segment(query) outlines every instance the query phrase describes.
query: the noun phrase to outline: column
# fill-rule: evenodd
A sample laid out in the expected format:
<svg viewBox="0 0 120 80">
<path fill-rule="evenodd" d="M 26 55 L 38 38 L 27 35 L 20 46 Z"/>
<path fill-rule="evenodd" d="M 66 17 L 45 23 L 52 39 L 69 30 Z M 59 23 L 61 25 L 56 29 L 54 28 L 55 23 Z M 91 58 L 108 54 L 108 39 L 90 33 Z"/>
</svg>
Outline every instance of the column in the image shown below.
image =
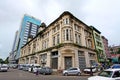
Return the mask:
<svg viewBox="0 0 120 80">
<path fill-rule="evenodd" d="M 58 70 L 61 70 L 63 66 L 61 63 L 62 59 L 61 61 L 62 56 L 60 51 L 58 51 Z"/>
<path fill-rule="evenodd" d="M 78 56 L 78 50 L 76 48 L 75 53 L 75 62 L 74 60 L 75 64 L 75 67 L 79 67 L 79 63 Z"/>
<path fill-rule="evenodd" d="M 85 51 L 85 57 L 86 63 L 86 67 L 90 67 L 91 65 L 90 66 L 90 61 L 88 52 Z"/>
<path fill-rule="evenodd" d="M 31 56 L 29 56 L 29 62 L 27 63 L 31 64 Z"/>
<path fill-rule="evenodd" d="M 72 67 L 75 67 L 75 55 L 72 55 Z"/>
<path fill-rule="evenodd" d="M 62 24 L 60 20 L 59 27 L 60 25 L 60 31 L 59 29 L 60 32 L 59 37 L 60 43 L 61 43 L 63 39 L 62 34 L 63 36 L 62 31 L 61 27 L 62 29 Z"/>
<path fill-rule="evenodd" d="M 74 21 L 72 24 L 73 29 L 72 33 L 73 31 L 72 37 L 71 35 L 72 39 L 72 40 L 75 44 L 75 32 L 74 25 Z"/>
<path fill-rule="evenodd" d="M 82 28 L 81 32 L 82 36 L 81 34 L 81 40 L 82 46 L 86 46 L 85 38 L 84 29 Z"/>
<path fill-rule="evenodd" d="M 37 64 L 40 64 L 40 56 L 41 55 L 37 54 Z"/>
<path fill-rule="evenodd" d="M 68 29 L 68 38 L 70 42 L 70 29 Z"/>
<path fill-rule="evenodd" d="M 46 66 L 51 67 L 50 62 L 51 64 L 51 59 L 50 55 L 51 57 L 51 52 L 48 52 L 47 55 L 47 59 Z"/>
</svg>

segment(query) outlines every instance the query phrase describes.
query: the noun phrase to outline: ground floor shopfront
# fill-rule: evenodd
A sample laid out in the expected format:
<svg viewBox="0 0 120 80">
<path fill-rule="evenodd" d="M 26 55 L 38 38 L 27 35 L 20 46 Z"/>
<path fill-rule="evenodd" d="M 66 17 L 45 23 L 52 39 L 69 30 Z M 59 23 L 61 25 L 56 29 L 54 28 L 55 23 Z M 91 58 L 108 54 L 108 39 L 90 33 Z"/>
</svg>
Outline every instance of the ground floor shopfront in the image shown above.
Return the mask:
<svg viewBox="0 0 120 80">
<path fill-rule="evenodd" d="M 80 48 L 72 46 L 63 46 L 65 47 L 61 47 L 57 49 L 53 49 L 49 51 L 41 52 L 43 53 L 38 53 L 36 54 L 23 57 L 22 56 L 19 60 L 19 64 L 40 64 L 42 66 L 47 66 L 53 68 L 51 69 L 59 70 L 66 69 L 70 67 L 79 67 L 80 69 L 84 69 L 83 68 L 92 66 L 93 64 L 97 62 L 97 59 L 96 52 L 92 50 L 85 48 Z"/>
</svg>

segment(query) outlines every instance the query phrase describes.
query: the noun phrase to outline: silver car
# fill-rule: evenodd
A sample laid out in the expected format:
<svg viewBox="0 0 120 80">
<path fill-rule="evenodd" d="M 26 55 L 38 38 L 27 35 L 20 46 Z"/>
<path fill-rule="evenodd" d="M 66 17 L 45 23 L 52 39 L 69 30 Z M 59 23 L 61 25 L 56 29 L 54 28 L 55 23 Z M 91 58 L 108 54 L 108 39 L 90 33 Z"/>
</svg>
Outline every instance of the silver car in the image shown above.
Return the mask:
<svg viewBox="0 0 120 80">
<path fill-rule="evenodd" d="M 0 67 L 0 71 L 2 71 L 3 73 L 3 71 L 7 72 L 8 70 L 8 65 L 6 64 L 2 64 Z"/>
<path fill-rule="evenodd" d="M 80 76 L 81 74 L 81 73 L 80 69 L 76 67 L 71 67 L 73 68 L 70 68 L 66 70 L 63 71 L 63 75 L 65 76 L 72 75 L 76 75 Z"/>
<path fill-rule="evenodd" d="M 49 67 L 42 67 L 39 71 L 40 74 L 45 74 L 43 75 L 48 74 L 52 74 L 53 70 Z"/>
</svg>

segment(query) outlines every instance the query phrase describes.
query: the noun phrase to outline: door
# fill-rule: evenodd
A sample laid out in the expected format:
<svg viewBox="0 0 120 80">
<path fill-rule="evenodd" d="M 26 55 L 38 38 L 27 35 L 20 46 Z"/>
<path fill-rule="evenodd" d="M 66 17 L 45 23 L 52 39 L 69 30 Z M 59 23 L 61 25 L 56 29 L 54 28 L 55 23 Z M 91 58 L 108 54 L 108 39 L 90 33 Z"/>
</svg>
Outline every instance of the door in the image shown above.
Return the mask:
<svg viewBox="0 0 120 80">
<path fill-rule="evenodd" d="M 65 69 L 67 69 L 71 67 L 72 67 L 72 57 L 65 57 L 65 62 L 64 60 L 65 64 Z"/>
<path fill-rule="evenodd" d="M 120 80 L 120 71 L 115 71 L 113 75 L 114 80 Z"/>
<path fill-rule="evenodd" d="M 52 58 L 52 62 L 51 60 L 52 64 L 52 67 L 51 65 L 52 69 L 57 69 L 58 67 L 58 58 L 56 57 L 57 58 Z"/>
<path fill-rule="evenodd" d="M 70 70 L 69 68 L 69 72 L 68 70 L 69 74 L 73 74 L 74 75 L 78 73 L 78 69 L 76 68 L 71 68 Z"/>
</svg>

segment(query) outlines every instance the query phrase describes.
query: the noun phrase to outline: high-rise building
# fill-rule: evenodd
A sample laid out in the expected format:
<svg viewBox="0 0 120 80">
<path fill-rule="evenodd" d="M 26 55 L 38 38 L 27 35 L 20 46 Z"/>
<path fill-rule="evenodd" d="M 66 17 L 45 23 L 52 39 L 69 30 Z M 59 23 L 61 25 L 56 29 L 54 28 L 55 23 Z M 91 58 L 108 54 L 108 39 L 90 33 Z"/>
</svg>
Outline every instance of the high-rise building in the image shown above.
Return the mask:
<svg viewBox="0 0 120 80">
<path fill-rule="evenodd" d="M 107 37 L 106 39 L 103 35 L 102 38 L 104 48 L 104 52 L 105 52 L 107 58 L 110 58 L 110 55 L 108 46 L 108 42 Z"/>
<path fill-rule="evenodd" d="M 23 46 L 27 43 L 29 35 L 30 36 L 34 38 L 36 35 L 38 31 L 38 29 L 41 23 L 41 21 L 33 17 L 28 15 L 24 15 L 22 22 L 20 27 L 17 41 L 18 41 L 17 44 L 18 42 L 17 47 L 17 52 L 15 60 L 16 59 L 17 61 L 20 56 L 20 50 L 22 46 Z"/>
<path fill-rule="evenodd" d="M 18 35 L 18 31 L 16 31 L 14 40 L 12 50 L 9 55 L 9 63 L 15 63 L 15 56 L 17 48 L 17 41 Z"/>
</svg>

